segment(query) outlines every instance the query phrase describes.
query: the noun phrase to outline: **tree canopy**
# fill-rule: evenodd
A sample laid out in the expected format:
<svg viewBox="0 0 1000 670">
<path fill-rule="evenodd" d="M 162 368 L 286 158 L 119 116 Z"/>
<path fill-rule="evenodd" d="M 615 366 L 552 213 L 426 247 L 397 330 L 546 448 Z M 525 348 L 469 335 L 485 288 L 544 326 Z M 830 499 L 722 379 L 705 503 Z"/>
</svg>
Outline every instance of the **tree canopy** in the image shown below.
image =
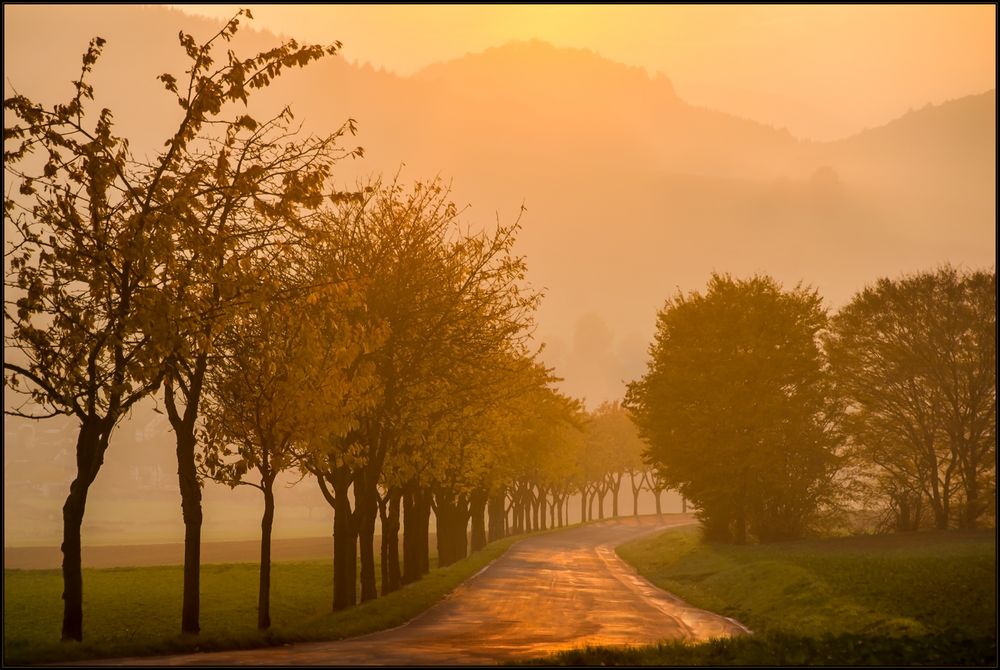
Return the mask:
<svg viewBox="0 0 1000 670">
<path fill-rule="evenodd" d="M 641 379 L 629 385 L 626 398 L 642 434 L 649 443 L 648 456 L 666 482 L 696 504 L 710 536 L 744 543 L 751 534 L 763 540 L 800 536 L 829 491 L 831 474 L 837 461 L 831 429 L 830 389 L 817 336 L 827 321 L 817 292 L 799 287 L 786 292 L 771 278 L 757 276 L 745 281 L 714 274 L 705 293 L 676 294 L 660 312 L 648 370 Z"/>
</svg>

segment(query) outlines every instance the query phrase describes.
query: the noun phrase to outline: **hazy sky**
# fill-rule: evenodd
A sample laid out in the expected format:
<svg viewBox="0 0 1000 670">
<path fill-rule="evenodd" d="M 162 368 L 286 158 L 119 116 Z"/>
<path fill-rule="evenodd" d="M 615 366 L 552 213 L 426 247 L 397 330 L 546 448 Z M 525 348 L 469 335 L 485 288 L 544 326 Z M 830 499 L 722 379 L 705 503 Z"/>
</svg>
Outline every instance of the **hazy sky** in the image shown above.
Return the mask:
<svg viewBox="0 0 1000 670">
<path fill-rule="evenodd" d="M 788 128 L 794 135 L 815 139 L 835 139 L 884 122 L 908 110 L 995 87 L 995 7 L 991 5 L 841 6 L 481 6 L 394 6 L 250 5 L 256 26 L 305 41 L 343 41 L 345 57 L 403 74 L 413 73 L 426 65 L 518 39 L 539 38 L 558 45 L 590 48 L 609 58 L 667 75 L 685 100 Z M 229 17 L 236 9 L 230 5 L 183 5 L 180 10 L 216 17 Z"/>
</svg>

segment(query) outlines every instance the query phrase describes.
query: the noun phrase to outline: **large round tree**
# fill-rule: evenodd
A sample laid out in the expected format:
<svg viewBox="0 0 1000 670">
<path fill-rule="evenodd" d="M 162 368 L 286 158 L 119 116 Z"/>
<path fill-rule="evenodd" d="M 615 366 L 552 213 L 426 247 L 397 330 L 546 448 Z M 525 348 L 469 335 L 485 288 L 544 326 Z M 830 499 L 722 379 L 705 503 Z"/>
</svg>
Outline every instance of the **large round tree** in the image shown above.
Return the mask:
<svg viewBox="0 0 1000 670">
<path fill-rule="evenodd" d="M 756 276 L 744 281 L 714 274 L 705 293 L 677 294 L 661 309 L 647 373 L 629 386 L 626 400 L 649 447 L 646 455 L 664 480 L 697 506 L 709 538 L 744 543 L 751 535 L 762 541 L 797 537 L 805 530 L 830 489 L 830 480 L 837 463 L 831 434 L 828 382 L 817 336 L 827 321 L 817 292 L 800 287 L 785 292 L 773 278 Z"/>
</svg>

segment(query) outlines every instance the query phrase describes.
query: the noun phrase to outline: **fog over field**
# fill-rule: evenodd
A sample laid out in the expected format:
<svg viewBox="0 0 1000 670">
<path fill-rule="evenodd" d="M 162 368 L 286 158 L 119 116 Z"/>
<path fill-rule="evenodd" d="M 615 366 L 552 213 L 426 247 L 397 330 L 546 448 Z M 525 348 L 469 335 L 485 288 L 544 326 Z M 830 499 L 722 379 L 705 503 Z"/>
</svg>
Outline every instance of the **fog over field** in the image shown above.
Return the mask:
<svg viewBox="0 0 1000 670">
<path fill-rule="evenodd" d="M 659 309 L 676 291 L 702 290 L 714 271 L 740 277 L 766 272 L 789 288 L 801 282 L 817 289 L 830 309 L 839 308 L 870 281 L 950 264 L 960 268 L 992 268 L 996 253 L 996 119 L 995 64 L 974 68 L 958 57 L 940 60 L 940 71 L 926 71 L 926 93 L 905 54 L 917 54 L 912 34 L 891 60 L 909 76 L 886 80 L 878 100 L 862 106 L 846 81 L 866 64 L 847 59 L 842 80 L 814 81 L 784 118 L 765 119 L 766 112 L 782 107 L 777 92 L 731 96 L 737 82 L 722 83 L 717 70 L 676 56 L 677 76 L 633 50 L 623 65 L 595 39 L 588 49 L 513 31 L 457 40 L 449 53 L 421 52 L 426 65 L 400 73 L 337 56 L 285 74 L 251 103 L 254 113 L 277 112 L 286 101 L 308 130 L 324 134 L 355 118 L 359 132 L 344 143 L 364 147 L 364 157 L 338 162 L 336 176 L 346 188 L 373 174 L 396 174 L 406 181 L 438 175 L 450 183 L 456 204 L 469 206 L 460 218 L 474 229 L 522 219 L 516 249 L 528 262 L 527 282 L 544 291 L 533 339 L 567 395 L 584 399 L 588 409 L 622 397 L 627 383 L 643 375 Z M 116 126 L 138 156 L 154 151 L 182 112 L 163 91 L 158 74 L 181 71 L 186 60 L 176 41 L 180 28 L 201 39 L 218 30 L 219 21 L 163 7 L 4 6 L 4 98 L 17 93 L 48 103 L 69 98 L 88 39 L 100 34 L 108 43 L 92 74 L 96 105 L 113 109 Z M 107 460 L 91 489 L 82 533 L 90 545 L 180 542 L 182 537 L 173 437 L 160 400 L 139 404 L 113 437 Z M 62 507 L 74 471 L 75 419 L 64 417 L 37 422 L 7 416 L 4 421 L 4 546 L 59 545 Z M 205 488 L 205 541 L 254 539 L 260 532 L 260 492 L 208 483 Z M 328 536 L 333 513 L 313 480 L 281 475 L 274 537 Z M 995 7 L 974 7 L 953 24 L 941 23 L 942 43 L 955 44 L 955 34 L 975 34 L 969 49 L 995 51 L 995 41 L 968 27 L 979 22 L 993 31 Z M 240 31 L 230 47 L 247 53 L 273 47 L 290 27 L 268 25 L 265 18 Z M 363 38 L 347 18 L 301 40 L 344 41 L 348 53 Z M 679 497 L 667 494 L 665 508 L 679 512 Z M 945 80 L 968 83 L 962 91 L 947 90 Z M 652 496 L 644 492 L 641 511 L 652 511 Z M 716 77 L 700 87 L 692 83 L 698 75 Z M 687 54 L 702 59 L 711 55 L 689 46 Z M 19 401 L 5 388 L 5 409 Z M 718 56 L 738 66 L 739 52 Z M 621 502 L 629 510 L 630 494 L 623 488 Z"/>
</svg>

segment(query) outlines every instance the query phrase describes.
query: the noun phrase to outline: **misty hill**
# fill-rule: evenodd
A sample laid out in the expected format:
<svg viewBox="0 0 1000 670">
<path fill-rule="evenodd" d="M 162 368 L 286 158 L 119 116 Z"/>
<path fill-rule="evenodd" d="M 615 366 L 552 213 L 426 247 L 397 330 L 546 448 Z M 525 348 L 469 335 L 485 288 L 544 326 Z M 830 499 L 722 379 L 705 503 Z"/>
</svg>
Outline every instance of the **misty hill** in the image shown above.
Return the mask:
<svg viewBox="0 0 1000 670">
<path fill-rule="evenodd" d="M 654 311 L 677 285 L 686 290 L 701 287 L 710 271 L 770 272 L 783 281 L 816 283 L 835 305 L 876 276 L 927 267 L 945 261 L 982 266 L 992 261 L 995 244 L 995 91 L 915 111 L 885 125 L 833 143 L 801 141 L 782 130 L 683 102 L 665 76 L 612 62 L 592 52 L 529 41 L 497 46 L 402 77 L 333 58 L 281 78 L 260 107 L 276 109 L 288 101 L 308 129 L 329 130 L 351 117 L 358 121 L 367 159 L 343 165 L 342 178 L 396 171 L 405 162 L 404 179 L 440 175 L 453 179 L 456 199 L 471 204 L 469 219 L 485 223 L 514 217 L 523 201 L 528 208 L 520 249 L 529 256 L 532 280 L 549 291 L 540 316 L 540 334 L 567 347 L 579 317 L 592 312 L 610 325 L 616 337 L 651 334 Z M 160 7 L 5 7 L 5 79 L 24 93 L 46 99 L 65 96 L 88 38 L 100 33 L 109 43 L 94 76 L 99 102 L 114 109 L 119 126 L 138 147 L 158 147 L 178 110 L 160 88 L 156 74 L 183 66 L 175 35 L 180 28 L 204 38 L 219 24 Z M 244 29 L 233 44 L 242 53 L 271 46 L 280 39 L 270 33 Z M 331 26 L 330 39 L 351 40 L 351 26 Z M 596 399 L 603 389 L 576 389 Z"/>
<path fill-rule="evenodd" d="M 456 202 L 470 204 L 466 220 L 485 225 L 514 218 L 523 202 L 527 207 L 518 249 L 529 258 L 529 279 L 548 294 L 539 312 L 539 337 L 547 342 L 546 358 L 566 379 L 564 389 L 593 403 L 620 396 L 623 382 L 641 374 L 657 310 L 673 291 L 701 289 L 713 269 L 740 275 L 766 271 L 788 285 L 802 281 L 817 287 L 834 307 L 879 276 L 930 268 L 944 262 L 977 267 L 992 265 L 995 253 L 996 91 L 910 112 L 884 125 L 835 142 L 820 143 L 797 139 L 786 131 L 684 102 L 666 77 L 610 61 L 593 52 L 528 41 L 507 44 L 434 65 L 406 78 L 333 57 L 282 77 L 252 111 L 275 112 L 288 102 L 308 130 L 327 131 L 356 118 L 366 159 L 341 163 L 342 180 L 402 169 L 404 180 L 439 175 L 452 180 Z M 98 104 L 112 108 L 118 126 L 140 153 L 160 146 L 179 110 L 154 78 L 164 71 L 181 72 L 185 61 L 176 36 L 183 29 L 201 40 L 218 30 L 220 24 L 162 7 L 113 6 L 5 6 L 4 63 L 5 97 L 13 90 L 48 103 L 68 98 L 88 39 L 99 34 L 109 41 L 93 75 Z M 243 56 L 275 45 L 280 38 L 265 31 L 242 30 L 230 47 Z M 351 43 L 351 26 L 331 26 L 329 39 Z"/>
</svg>

